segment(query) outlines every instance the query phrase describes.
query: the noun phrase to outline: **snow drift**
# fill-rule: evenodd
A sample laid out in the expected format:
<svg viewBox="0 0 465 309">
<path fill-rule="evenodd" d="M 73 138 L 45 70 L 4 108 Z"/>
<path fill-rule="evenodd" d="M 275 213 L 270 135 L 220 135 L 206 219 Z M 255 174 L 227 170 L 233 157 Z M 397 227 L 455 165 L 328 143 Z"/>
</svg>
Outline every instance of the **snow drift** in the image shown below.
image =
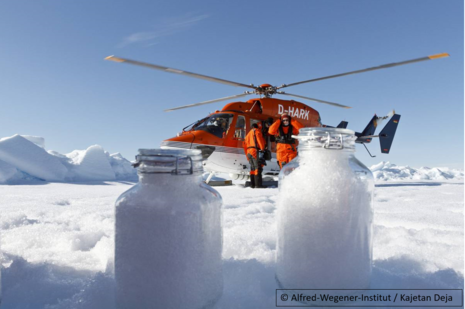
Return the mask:
<svg viewBox="0 0 465 309">
<path fill-rule="evenodd" d="M 7 163 L 0 160 L 0 183 L 6 183 L 6 181 L 12 178 L 18 171 L 15 167 Z"/>
<path fill-rule="evenodd" d="M 24 138 L 32 142 L 38 146 L 42 148 L 45 148 L 45 139 L 42 137 L 36 136 L 24 135 L 20 135 Z"/>
<path fill-rule="evenodd" d="M 42 180 L 51 181 L 63 181 L 66 175 L 67 170 L 57 157 L 52 156 L 39 146 L 25 138 L 19 135 L 15 135 L 11 137 L 0 139 L 0 159 L 21 171 L 28 173 L 30 175 Z"/>
<path fill-rule="evenodd" d="M 8 184 L 38 181 L 61 182 L 92 181 L 107 181 L 111 180 L 136 179 L 136 170 L 132 167 L 130 162 L 117 153 L 111 155 L 98 145 L 91 146 L 85 150 L 76 150 L 68 154 L 64 155 L 54 151 L 47 151 L 44 149 L 45 141 L 42 137 L 14 135 L 15 136 L 0 139 L 0 184 Z"/>
<path fill-rule="evenodd" d="M 115 180 L 115 173 L 110 164 L 108 156 L 100 145 L 94 145 L 84 150 L 75 150 L 65 156 L 71 160 L 68 161 L 70 169 L 69 168 L 70 173 L 69 178 L 73 180 Z"/>
</svg>

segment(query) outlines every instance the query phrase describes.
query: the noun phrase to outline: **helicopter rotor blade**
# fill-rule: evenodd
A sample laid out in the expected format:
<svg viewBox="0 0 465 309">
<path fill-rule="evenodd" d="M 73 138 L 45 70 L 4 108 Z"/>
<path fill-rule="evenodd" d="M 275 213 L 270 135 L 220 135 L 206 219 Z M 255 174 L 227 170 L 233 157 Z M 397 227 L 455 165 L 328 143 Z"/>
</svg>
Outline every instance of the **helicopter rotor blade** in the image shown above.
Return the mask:
<svg viewBox="0 0 465 309">
<path fill-rule="evenodd" d="M 112 55 L 105 58 L 105 60 L 109 60 L 122 63 L 124 62 L 130 64 L 142 66 L 158 70 L 164 71 L 169 73 L 173 73 L 187 76 L 206 80 L 210 81 L 224 84 L 239 87 L 245 87 L 255 89 L 257 88 L 254 86 L 235 82 L 213 77 L 195 73 L 181 70 L 143 62 L 126 59 L 118 57 Z"/>
<path fill-rule="evenodd" d="M 327 104 L 338 107 L 345 108 L 352 108 L 348 106 L 347 106 L 332 102 L 321 100 L 313 98 L 303 96 L 299 95 L 292 94 L 286 93 L 282 91 L 278 91 L 277 94 L 286 95 L 292 96 L 309 100 L 321 103 Z"/>
<path fill-rule="evenodd" d="M 361 73 L 371 71 L 388 68 L 417 62 L 435 59 L 440 58 L 447 57 L 449 56 L 448 52 L 434 55 L 410 60 L 394 63 L 386 64 L 378 66 L 360 70 L 352 71 L 344 73 L 317 78 L 294 83 L 281 85 L 277 89 L 293 86 L 305 83 L 313 82 L 327 79 L 339 77 L 348 75 Z"/>
<path fill-rule="evenodd" d="M 176 110 L 204 105 L 213 103 L 221 101 L 230 99 L 235 98 L 246 96 L 254 93 L 252 92 L 245 92 L 245 93 L 237 95 L 225 97 L 217 99 L 192 104 L 188 105 L 181 106 L 169 109 L 163 110 L 166 112 L 168 112 Z"/>
</svg>

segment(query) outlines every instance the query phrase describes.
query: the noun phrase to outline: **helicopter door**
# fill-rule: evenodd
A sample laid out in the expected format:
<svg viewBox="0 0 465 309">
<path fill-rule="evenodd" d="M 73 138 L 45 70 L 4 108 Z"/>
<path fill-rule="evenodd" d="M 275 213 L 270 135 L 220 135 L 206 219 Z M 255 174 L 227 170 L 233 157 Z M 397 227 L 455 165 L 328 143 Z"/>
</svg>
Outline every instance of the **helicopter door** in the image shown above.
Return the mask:
<svg viewBox="0 0 465 309">
<path fill-rule="evenodd" d="M 250 121 L 250 128 L 252 128 L 253 124 L 257 124 L 262 131 L 265 139 L 266 145 L 266 149 L 272 151 L 272 147 L 270 139 L 270 136 L 264 132 L 263 131 L 264 123 L 262 120 L 254 119 L 251 118 Z"/>
<path fill-rule="evenodd" d="M 252 128 L 253 124 L 258 124 L 259 127 L 261 127 L 261 120 L 256 119 L 252 119 L 251 117 L 250 122 L 250 128 Z"/>
<path fill-rule="evenodd" d="M 248 163 L 247 159 L 245 155 L 243 142 L 245 141 L 246 131 L 246 118 L 242 115 L 237 115 L 232 138 L 225 142 L 225 146 L 225 150 L 222 154 L 223 160 L 225 164 L 227 164 L 229 169 L 234 171 L 233 173 L 241 174 L 246 173 L 248 174 Z"/>
<path fill-rule="evenodd" d="M 262 130 L 266 143 L 266 148 L 270 151 L 272 155 L 272 159 L 269 161 L 267 161 L 267 165 L 264 168 L 264 175 L 275 175 L 280 172 L 279 171 L 280 169 L 278 164 L 276 160 L 276 143 L 271 141 L 271 136 L 268 134 L 266 134 L 266 129 L 264 133 Z M 258 124 L 259 128 L 263 130 L 264 126 L 265 126 L 264 121 L 250 118 L 250 129 L 252 128 L 253 124 Z"/>
</svg>

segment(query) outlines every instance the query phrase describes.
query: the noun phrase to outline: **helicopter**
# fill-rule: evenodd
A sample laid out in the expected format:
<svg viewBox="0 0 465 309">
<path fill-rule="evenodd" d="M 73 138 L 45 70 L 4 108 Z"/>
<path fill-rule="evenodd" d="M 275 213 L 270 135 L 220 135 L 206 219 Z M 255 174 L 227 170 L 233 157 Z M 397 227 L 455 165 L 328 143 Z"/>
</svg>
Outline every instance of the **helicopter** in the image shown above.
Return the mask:
<svg viewBox="0 0 465 309">
<path fill-rule="evenodd" d="M 223 79 L 158 65 L 108 55 L 105 60 L 141 66 L 149 68 L 238 87 L 251 89 L 240 94 L 202 102 L 171 108 L 164 111 L 167 112 L 230 100 L 250 95 L 256 95 L 260 97 L 244 101 L 236 101 L 228 103 L 224 107 L 185 127 L 174 137 L 164 140 L 161 144 L 162 149 L 200 149 L 202 153 L 204 169 L 210 173 L 206 181 L 208 183 L 215 173 L 227 173 L 234 179 L 249 179 L 249 164 L 244 151 L 244 138 L 255 123 L 265 131 L 265 123 L 270 120 L 275 121 L 284 113 L 288 114 L 306 127 L 332 127 L 322 124 L 318 111 L 303 103 L 293 100 L 274 99 L 272 95 L 280 95 L 289 96 L 342 108 L 351 107 L 337 103 L 285 92 L 280 89 L 302 84 L 398 66 L 407 64 L 448 57 L 448 53 L 442 53 L 429 56 L 332 75 L 276 86 L 269 84 L 256 85 L 235 82 Z M 379 138 L 382 153 L 388 154 L 401 116 L 393 111 L 384 117 L 378 117 L 376 113 L 362 132 L 354 132 L 357 138 L 355 142 L 364 145 L 370 156 L 372 157 L 365 144 L 370 143 L 373 138 Z M 263 175 L 274 176 L 278 175 L 280 170 L 276 157 L 276 144 L 270 136 L 266 136 L 266 148 L 272 153 L 272 157 L 263 168 Z M 385 120 L 389 121 L 376 136 L 375 131 Z M 348 122 L 342 120 L 336 128 L 347 128 Z"/>
</svg>

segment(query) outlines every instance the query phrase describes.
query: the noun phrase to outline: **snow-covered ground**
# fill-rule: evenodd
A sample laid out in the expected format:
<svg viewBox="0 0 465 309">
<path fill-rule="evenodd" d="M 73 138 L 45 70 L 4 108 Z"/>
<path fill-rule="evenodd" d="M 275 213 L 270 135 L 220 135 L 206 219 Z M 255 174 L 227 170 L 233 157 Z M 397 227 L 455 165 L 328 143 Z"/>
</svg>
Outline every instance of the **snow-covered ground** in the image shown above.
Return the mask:
<svg viewBox="0 0 465 309">
<path fill-rule="evenodd" d="M 2 280 L 3 299 L 2 308 L 50 308 L 112 308 L 114 282 L 112 269 L 114 220 L 113 207 L 116 198 L 133 184 L 128 182 L 103 182 L 72 184 L 43 182 L 43 185 L 0 185 L 0 200 L 3 261 Z M 463 181 L 411 181 L 405 182 L 378 182 L 375 191 L 374 247 L 374 264 L 371 288 L 412 289 L 444 289 L 463 288 L 464 256 L 463 220 L 464 196 Z M 276 237 L 276 207 L 277 189 L 252 189 L 237 185 L 217 188 L 224 200 L 223 224 L 224 232 L 224 277 L 225 283 L 223 296 L 214 308 L 275 308 L 275 291 L 277 287 L 274 277 Z"/>
<path fill-rule="evenodd" d="M 84 150 L 77 150 L 65 155 L 45 149 L 45 141 L 42 137 L 16 135 L 0 139 L 0 225 L 1 232 L 3 309 L 30 309 L 113 308 L 114 290 L 113 256 L 114 248 L 114 202 L 120 194 L 131 187 L 137 179 L 130 162 L 118 154 L 110 154 L 97 144 Z M 376 180 L 373 254 L 374 262 L 371 289 L 463 289 L 464 257 L 464 202 L 463 171 L 441 168 L 397 166 L 388 162 L 382 162 L 371 167 Z M 235 182 L 235 186 L 217 187 L 223 198 L 224 264 L 224 294 L 214 308 L 275 308 L 275 283 L 276 213 L 277 188 L 257 189 L 244 188 L 243 182 Z"/>
</svg>

